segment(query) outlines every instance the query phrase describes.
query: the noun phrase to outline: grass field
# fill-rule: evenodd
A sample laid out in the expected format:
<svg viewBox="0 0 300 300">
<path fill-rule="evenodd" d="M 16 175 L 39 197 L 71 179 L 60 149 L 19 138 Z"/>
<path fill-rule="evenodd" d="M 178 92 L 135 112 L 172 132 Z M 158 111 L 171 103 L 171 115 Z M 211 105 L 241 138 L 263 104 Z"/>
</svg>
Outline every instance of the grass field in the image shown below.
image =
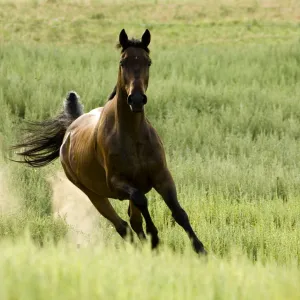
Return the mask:
<svg viewBox="0 0 300 300">
<path fill-rule="evenodd" d="M 0 167 L 0 299 L 270 299 L 299 299 L 300 265 L 300 35 L 300 4 L 296 1 L 281 0 L 147 1 L 20 1 L 0 0 L 0 144 L 1 148 Z M 13 156 L 8 147 L 22 136 L 23 120 L 41 120 L 55 115 L 61 110 L 63 100 L 68 90 L 77 90 L 87 111 L 104 103 L 116 82 L 119 52 L 115 48 L 119 32 L 124 27 L 130 36 L 140 37 L 146 27 L 151 30 L 152 40 L 150 44 L 152 63 L 146 114 L 159 133 L 164 143 L 170 169 L 176 182 L 180 201 L 190 216 L 192 225 L 210 253 L 207 259 L 199 258 L 191 251 L 189 242 L 183 231 L 172 222 L 170 213 L 158 195 L 152 191 L 148 195 L 151 215 L 158 228 L 163 245 L 158 253 L 152 253 L 147 246 L 125 244 L 107 222 L 100 217 L 93 231 L 86 238 L 89 242 L 79 248 L 66 235 L 73 229 L 62 220 L 53 217 L 53 200 L 59 197 L 50 181 L 61 168 L 58 161 L 44 169 L 34 170 L 9 162 Z M 111 201 L 125 220 L 127 204 Z M 76 205 L 67 213 L 75 214 Z M 78 223 L 86 221 L 78 218 Z"/>
</svg>

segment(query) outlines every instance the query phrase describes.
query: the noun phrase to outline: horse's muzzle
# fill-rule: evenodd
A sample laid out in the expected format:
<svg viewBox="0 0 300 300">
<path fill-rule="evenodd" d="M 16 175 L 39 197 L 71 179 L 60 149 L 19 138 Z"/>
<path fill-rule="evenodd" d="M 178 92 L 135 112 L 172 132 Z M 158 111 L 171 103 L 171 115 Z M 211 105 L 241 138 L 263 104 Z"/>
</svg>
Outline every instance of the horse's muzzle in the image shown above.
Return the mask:
<svg viewBox="0 0 300 300">
<path fill-rule="evenodd" d="M 144 110 L 144 106 L 147 102 L 147 97 L 145 94 L 141 93 L 133 93 L 135 94 L 130 94 L 127 99 L 128 104 L 133 112 L 141 112 Z"/>
</svg>

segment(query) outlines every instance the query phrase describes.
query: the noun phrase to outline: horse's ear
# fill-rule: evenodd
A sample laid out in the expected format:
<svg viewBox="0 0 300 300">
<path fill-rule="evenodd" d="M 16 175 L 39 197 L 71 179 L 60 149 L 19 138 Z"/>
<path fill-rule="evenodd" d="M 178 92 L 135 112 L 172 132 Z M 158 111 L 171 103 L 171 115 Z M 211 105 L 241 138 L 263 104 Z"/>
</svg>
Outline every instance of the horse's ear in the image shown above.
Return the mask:
<svg viewBox="0 0 300 300">
<path fill-rule="evenodd" d="M 119 42 L 122 47 L 122 48 L 126 48 L 128 43 L 128 37 L 124 29 L 122 29 L 119 35 Z"/>
<path fill-rule="evenodd" d="M 151 39 L 151 35 L 149 30 L 147 29 L 146 29 L 142 37 L 142 42 L 145 47 L 147 47 L 150 43 Z"/>
</svg>

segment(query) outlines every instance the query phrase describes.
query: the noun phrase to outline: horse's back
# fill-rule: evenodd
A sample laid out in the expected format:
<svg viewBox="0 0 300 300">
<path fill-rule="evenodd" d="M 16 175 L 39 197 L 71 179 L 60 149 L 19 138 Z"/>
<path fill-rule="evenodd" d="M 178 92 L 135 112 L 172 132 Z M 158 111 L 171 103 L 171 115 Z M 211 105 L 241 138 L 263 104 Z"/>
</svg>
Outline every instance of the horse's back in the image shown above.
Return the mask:
<svg viewBox="0 0 300 300">
<path fill-rule="evenodd" d="M 92 110 L 88 113 L 86 114 L 90 115 L 100 118 L 101 113 L 103 109 L 103 107 L 99 107 L 97 108 Z"/>
<path fill-rule="evenodd" d="M 89 112 L 84 114 L 79 117 L 71 124 L 67 130 L 67 133 L 71 132 L 75 130 L 79 130 L 80 131 L 84 128 L 85 132 L 87 130 L 93 130 L 95 127 L 98 121 L 101 116 L 101 113 L 103 109 L 103 107 L 99 107 L 99 108 L 94 109 Z"/>
</svg>

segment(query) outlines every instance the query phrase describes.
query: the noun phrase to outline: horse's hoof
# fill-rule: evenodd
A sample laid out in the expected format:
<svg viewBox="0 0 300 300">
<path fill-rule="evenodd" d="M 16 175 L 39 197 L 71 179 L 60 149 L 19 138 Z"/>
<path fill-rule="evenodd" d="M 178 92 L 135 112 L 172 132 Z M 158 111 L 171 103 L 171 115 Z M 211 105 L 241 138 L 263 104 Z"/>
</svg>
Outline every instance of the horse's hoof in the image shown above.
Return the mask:
<svg viewBox="0 0 300 300">
<path fill-rule="evenodd" d="M 205 255 L 206 256 L 208 254 L 204 247 L 204 245 L 199 241 L 195 241 L 193 245 L 194 249 L 197 254 Z"/>
<path fill-rule="evenodd" d="M 207 256 L 208 254 L 208 252 L 203 248 L 199 253 L 199 254 Z"/>
</svg>

